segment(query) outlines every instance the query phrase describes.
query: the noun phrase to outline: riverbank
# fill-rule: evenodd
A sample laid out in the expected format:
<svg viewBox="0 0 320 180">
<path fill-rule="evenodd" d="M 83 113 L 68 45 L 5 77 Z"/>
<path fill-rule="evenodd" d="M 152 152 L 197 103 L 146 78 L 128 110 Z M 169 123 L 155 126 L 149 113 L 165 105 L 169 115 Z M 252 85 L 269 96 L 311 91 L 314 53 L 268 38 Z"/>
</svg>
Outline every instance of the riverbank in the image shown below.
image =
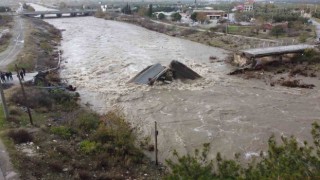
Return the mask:
<svg viewBox="0 0 320 180">
<path fill-rule="evenodd" d="M 39 71 L 55 67 L 58 61 L 58 50 L 57 48 L 59 44 L 61 37 L 61 32 L 53 27 L 53 26 L 35 18 L 25 18 L 26 28 L 25 36 L 24 40 L 24 46 L 23 51 L 18 54 L 16 61 L 9 64 L 7 68 L 11 71 L 15 71 L 14 65 L 17 64 L 22 68 L 22 67 L 29 71 Z"/>
<path fill-rule="evenodd" d="M 190 27 L 180 23 L 165 21 L 153 20 L 147 17 L 143 17 L 136 15 L 127 15 L 116 13 L 106 13 L 98 12 L 94 17 L 110 20 L 114 20 L 119 21 L 126 22 L 138 25 L 150 30 L 162 33 L 167 35 L 181 38 L 189 40 L 210 46 L 225 49 L 229 51 L 234 52 L 238 50 L 249 48 L 271 46 L 275 46 L 280 44 L 280 40 L 265 39 L 232 34 L 221 33 L 225 30 L 223 26 L 219 26 L 208 29 L 205 29 L 197 27 Z M 282 40 L 281 39 L 282 43 L 288 41 L 286 40 Z M 288 40 L 290 42 L 293 40 Z"/>
<path fill-rule="evenodd" d="M 12 38 L 12 34 L 10 33 L 10 29 L 12 29 L 13 24 L 13 20 L 12 16 L 6 15 L 0 15 L 0 53 L 6 50 L 9 45 L 11 38 Z"/>
<path fill-rule="evenodd" d="M 128 123 L 120 110 L 115 109 L 100 115 L 78 105 L 79 94 L 75 92 L 66 90 L 57 71 L 51 71 L 38 76 L 37 86 L 25 84 L 27 101 L 23 99 L 20 88 L 13 87 L 4 91 L 8 102 L 9 116 L 8 122 L 2 117 L 0 121 L 0 128 L 1 136 L 6 146 L 14 166 L 18 171 L 22 179 L 128 179 L 159 179 L 164 175 L 164 169 L 156 165 L 143 155 L 143 149 L 153 149 L 150 141 L 140 141 L 136 140 L 135 128 Z M 26 19 L 28 26 L 25 41 L 25 46 L 16 63 L 30 71 L 36 71 L 48 69 L 57 66 L 58 62 L 56 55 L 62 37 L 60 31 L 47 23 L 39 19 Z M 30 121 L 25 106 L 31 107 L 32 121 Z M 50 88 L 43 88 L 50 85 Z M 2 110 L 0 116 L 3 117 Z"/>
</svg>

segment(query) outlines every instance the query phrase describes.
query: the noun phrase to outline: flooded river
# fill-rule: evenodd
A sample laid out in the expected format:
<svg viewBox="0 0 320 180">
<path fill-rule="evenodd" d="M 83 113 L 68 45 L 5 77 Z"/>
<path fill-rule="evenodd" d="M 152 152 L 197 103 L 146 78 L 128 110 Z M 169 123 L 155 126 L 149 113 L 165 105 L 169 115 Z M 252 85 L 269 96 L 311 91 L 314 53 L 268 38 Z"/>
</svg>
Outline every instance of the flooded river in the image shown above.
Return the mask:
<svg viewBox="0 0 320 180">
<path fill-rule="evenodd" d="M 63 34 L 62 47 L 64 60 L 61 75 L 79 90 L 83 104 L 90 104 L 91 108 L 100 113 L 104 113 L 115 107 L 121 107 L 127 116 L 129 121 L 140 128 L 144 135 L 153 137 L 154 129 L 154 121 L 158 122 L 159 134 L 158 138 L 160 159 L 171 158 L 174 148 L 182 153 L 191 152 L 205 143 L 211 143 L 211 157 L 215 156 L 216 152 L 220 152 L 224 155 L 229 157 L 239 151 L 246 159 L 252 155 L 256 155 L 267 147 L 267 140 L 273 133 L 277 135 L 296 135 L 300 142 L 311 139 L 310 133 L 311 123 L 320 119 L 320 85 L 319 80 L 315 83 L 317 87 L 312 90 L 287 88 L 283 87 L 272 87 L 262 82 L 253 80 L 246 80 L 226 75 L 232 69 L 223 62 L 209 63 L 209 56 L 214 56 L 223 61 L 229 52 L 218 48 L 215 48 L 153 32 L 137 26 L 120 22 L 108 21 L 91 17 L 79 17 L 77 18 L 47 19 L 45 20 L 59 29 L 64 29 Z M 204 77 L 194 82 L 184 82 L 176 81 L 169 85 L 142 86 L 126 83 L 138 72 L 151 64 L 160 62 L 164 65 L 168 65 L 172 59 L 183 62 Z"/>
</svg>

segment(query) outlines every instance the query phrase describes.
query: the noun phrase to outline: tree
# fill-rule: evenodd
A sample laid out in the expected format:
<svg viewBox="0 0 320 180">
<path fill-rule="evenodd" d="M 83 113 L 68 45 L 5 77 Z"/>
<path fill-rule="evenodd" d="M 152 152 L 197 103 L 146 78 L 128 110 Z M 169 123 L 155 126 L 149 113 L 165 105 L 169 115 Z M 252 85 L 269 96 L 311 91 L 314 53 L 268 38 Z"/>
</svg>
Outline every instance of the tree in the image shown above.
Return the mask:
<svg viewBox="0 0 320 180">
<path fill-rule="evenodd" d="M 202 24 L 207 18 L 206 14 L 202 13 L 197 13 L 197 14 L 196 18 L 198 22 L 199 20 Z"/>
<path fill-rule="evenodd" d="M 123 9 L 122 7 L 122 11 L 121 9 L 122 13 L 127 14 L 131 14 L 132 13 L 131 8 L 127 2 L 127 4 Z"/>
<path fill-rule="evenodd" d="M 151 3 L 149 6 L 148 12 L 148 16 L 151 17 L 152 17 L 153 11 L 153 7 Z"/>
<path fill-rule="evenodd" d="M 158 15 L 158 19 L 161 20 L 165 19 L 165 15 L 162 13 L 161 13 Z"/>
<path fill-rule="evenodd" d="M 195 179 L 193 180 L 202 179 L 213 179 L 214 177 L 213 172 L 212 174 L 213 165 L 213 161 L 208 161 L 207 159 L 207 155 L 210 149 L 210 145 L 208 144 L 204 144 L 203 149 L 201 153 L 196 149 L 193 156 L 189 154 L 185 156 L 181 156 L 176 152 L 178 151 L 174 151 L 173 155 L 177 158 L 178 162 L 179 163 L 176 163 L 171 160 L 166 160 L 166 162 L 171 170 L 172 170 L 172 173 L 168 175 L 165 179 L 171 180 L 172 179 Z"/>
<path fill-rule="evenodd" d="M 177 13 L 174 13 L 170 16 L 172 17 L 172 21 L 180 21 L 182 17 L 180 14 L 181 13 L 175 12 Z"/>
<path fill-rule="evenodd" d="M 147 9 L 144 7 L 140 7 L 138 10 L 138 15 L 141 16 L 146 16 L 147 14 Z"/>
<path fill-rule="evenodd" d="M 195 23 L 197 20 L 197 12 L 193 12 L 190 17 L 190 19 L 192 19 Z"/>
<path fill-rule="evenodd" d="M 272 34 L 270 35 L 276 36 L 278 39 L 279 35 L 281 35 L 285 33 L 285 32 L 284 28 L 280 25 L 278 25 L 272 28 L 270 33 Z"/>
</svg>

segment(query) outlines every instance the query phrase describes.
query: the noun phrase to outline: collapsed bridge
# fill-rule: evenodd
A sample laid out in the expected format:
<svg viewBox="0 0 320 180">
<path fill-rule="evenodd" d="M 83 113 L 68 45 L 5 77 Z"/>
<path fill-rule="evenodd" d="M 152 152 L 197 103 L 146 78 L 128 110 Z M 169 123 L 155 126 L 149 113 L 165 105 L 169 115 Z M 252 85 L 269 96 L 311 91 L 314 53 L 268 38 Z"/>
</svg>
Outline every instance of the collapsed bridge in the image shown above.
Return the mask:
<svg viewBox="0 0 320 180">
<path fill-rule="evenodd" d="M 174 79 L 189 79 L 194 80 L 200 78 L 201 78 L 201 76 L 188 67 L 182 63 L 178 61 L 173 60 L 168 67 L 162 65 L 158 63 L 147 67 L 140 72 L 130 80 L 129 79 L 129 83 L 144 84 L 152 85 L 156 81 L 161 81 L 165 82 L 167 81 L 171 81 Z"/>
<path fill-rule="evenodd" d="M 307 49 L 312 49 L 316 47 L 315 45 L 301 44 L 296 45 L 283 46 L 273 47 L 259 48 L 244 50 L 238 51 L 238 52 L 234 54 L 234 63 L 240 66 L 244 66 L 258 61 L 258 63 L 266 64 L 266 63 L 274 61 L 283 60 L 285 61 L 290 59 L 293 55 L 298 53 L 302 53 Z"/>
</svg>

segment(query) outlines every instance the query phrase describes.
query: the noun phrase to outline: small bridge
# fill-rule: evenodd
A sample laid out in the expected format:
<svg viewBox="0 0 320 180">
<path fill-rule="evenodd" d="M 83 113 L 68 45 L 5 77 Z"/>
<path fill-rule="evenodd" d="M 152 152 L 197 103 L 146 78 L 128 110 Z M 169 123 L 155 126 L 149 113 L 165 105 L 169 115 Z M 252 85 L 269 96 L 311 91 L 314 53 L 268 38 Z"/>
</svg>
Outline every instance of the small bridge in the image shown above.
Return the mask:
<svg viewBox="0 0 320 180">
<path fill-rule="evenodd" d="M 87 16 L 94 15 L 97 10 L 61 10 L 59 11 L 40 11 L 28 12 L 24 12 L 20 13 L 21 15 L 30 16 L 36 16 L 40 15 L 41 18 L 45 18 L 45 15 L 56 15 L 56 17 L 61 18 L 63 14 L 67 14 L 71 16 L 69 17 L 83 16 Z"/>
<path fill-rule="evenodd" d="M 280 46 L 276 47 L 258 48 L 253 49 L 241 50 L 234 54 L 234 62 L 240 66 L 242 66 L 246 65 L 250 63 L 254 60 L 269 62 L 274 61 L 287 59 L 288 60 L 294 55 L 292 54 L 302 53 L 307 49 L 312 49 L 316 47 L 315 45 L 301 44 L 296 44 L 298 45 Z"/>
</svg>

